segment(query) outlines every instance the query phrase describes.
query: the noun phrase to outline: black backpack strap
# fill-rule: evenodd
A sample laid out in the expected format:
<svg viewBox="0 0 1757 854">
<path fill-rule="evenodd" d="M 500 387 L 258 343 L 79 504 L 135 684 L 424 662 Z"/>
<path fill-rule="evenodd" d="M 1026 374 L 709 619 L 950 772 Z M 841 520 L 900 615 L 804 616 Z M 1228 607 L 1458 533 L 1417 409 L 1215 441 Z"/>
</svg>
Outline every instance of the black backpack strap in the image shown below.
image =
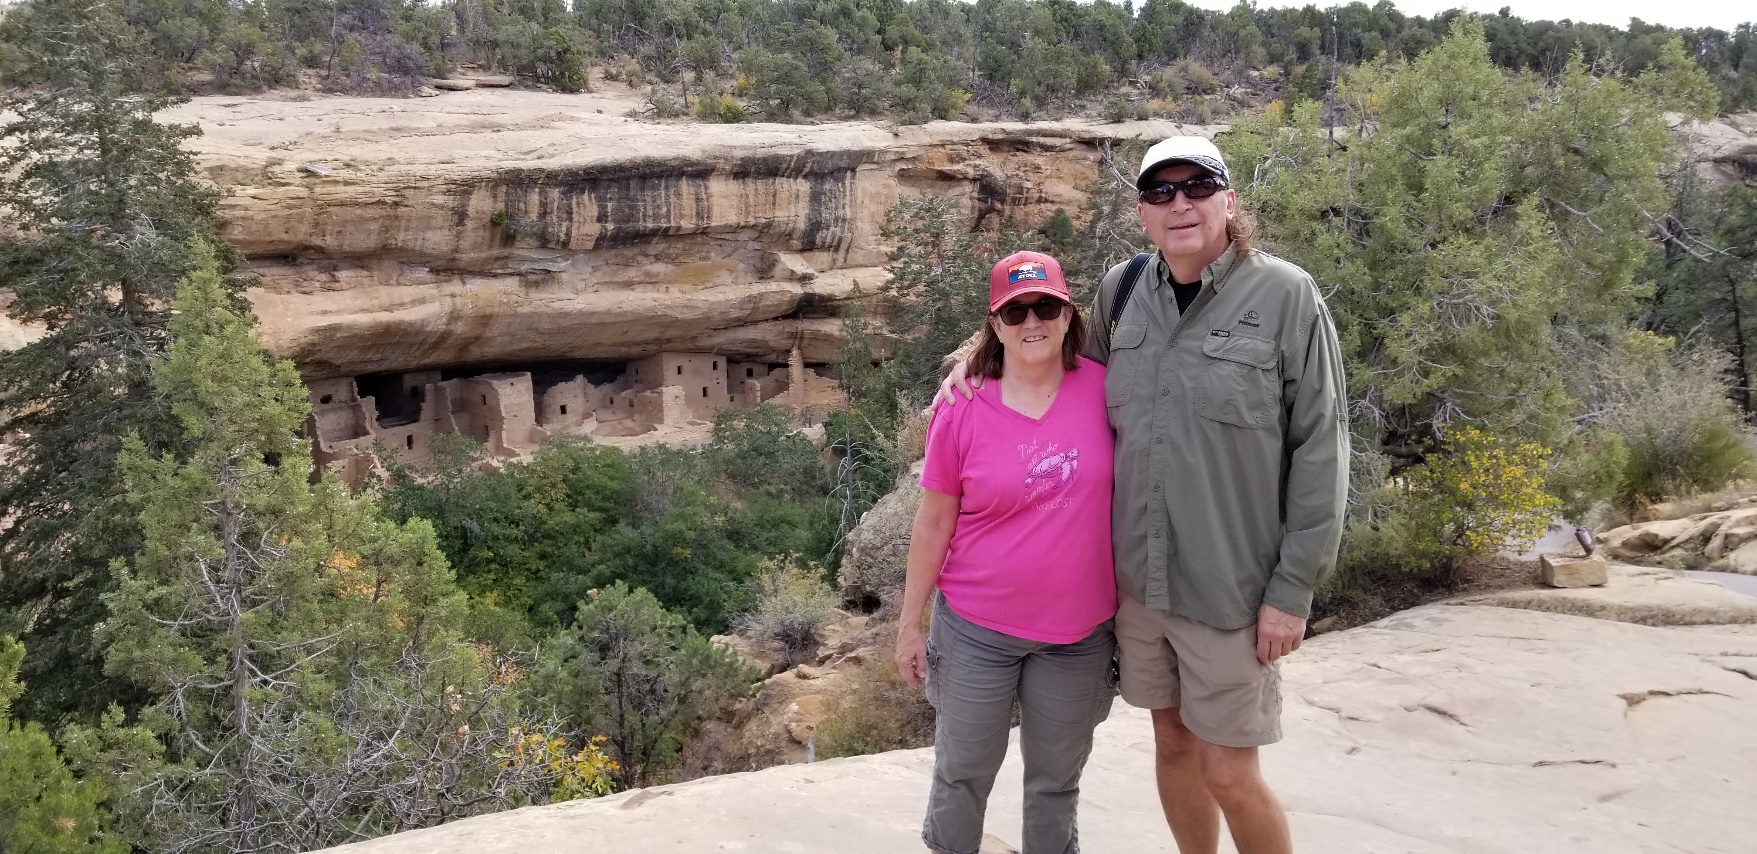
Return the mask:
<svg viewBox="0 0 1757 854">
<path fill-rule="evenodd" d="M 1124 271 L 1111 305 L 1109 324 L 1109 331 L 1113 335 L 1138 279 L 1147 263 L 1152 257 L 1151 253 L 1138 253 L 1128 264 Z"/>
</svg>

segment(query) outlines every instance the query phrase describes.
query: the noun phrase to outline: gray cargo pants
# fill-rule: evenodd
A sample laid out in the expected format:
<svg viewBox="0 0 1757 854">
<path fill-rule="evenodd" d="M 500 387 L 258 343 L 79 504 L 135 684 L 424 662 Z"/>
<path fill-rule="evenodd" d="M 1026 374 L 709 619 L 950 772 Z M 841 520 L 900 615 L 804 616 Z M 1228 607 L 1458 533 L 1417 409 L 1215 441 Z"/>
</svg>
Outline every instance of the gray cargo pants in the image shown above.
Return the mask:
<svg viewBox="0 0 1757 854">
<path fill-rule="evenodd" d="M 934 773 L 922 838 L 929 848 L 941 854 L 976 854 L 981 844 L 986 803 L 1007 748 L 1014 697 L 1020 705 L 1020 744 L 1024 765 L 1022 854 L 1079 854 L 1076 819 L 1080 777 L 1091 750 L 1094 727 L 1109 715 L 1115 692 L 1112 665 L 1115 642 L 1112 621 L 1106 621 L 1080 642 L 1058 645 L 1018 638 L 977 625 L 957 615 L 937 595 L 928 640 L 927 698 L 937 711 Z"/>
</svg>

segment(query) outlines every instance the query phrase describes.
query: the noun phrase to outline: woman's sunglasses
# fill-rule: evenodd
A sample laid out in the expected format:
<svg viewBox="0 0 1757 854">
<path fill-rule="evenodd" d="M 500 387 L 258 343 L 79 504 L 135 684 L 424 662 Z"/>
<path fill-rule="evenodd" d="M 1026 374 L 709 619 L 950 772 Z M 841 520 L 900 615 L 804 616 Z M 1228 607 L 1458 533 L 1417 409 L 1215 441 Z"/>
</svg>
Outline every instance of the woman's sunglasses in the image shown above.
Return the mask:
<svg viewBox="0 0 1757 854">
<path fill-rule="evenodd" d="M 1011 302 L 1002 306 L 996 313 L 1003 323 L 1008 326 L 1017 326 L 1025 322 L 1028 314 L 1034 313 L 1040 321 L 1050 321 L 1060 316 L 1069 304 L 1059 299 L 1045 298 L 1029 304 Z"/>
<path fill-rule="evenodd" d="M 1139 200 L 1145 204 L 1157 206 L 1171 202 L 1180 190 L 1190 200 L 1206 199 L 1227 188 L 1227 183 L 1212 175 L 1201 175 L 1181 181 L 1168 181 L 1140 190 Z"/>
</svg>

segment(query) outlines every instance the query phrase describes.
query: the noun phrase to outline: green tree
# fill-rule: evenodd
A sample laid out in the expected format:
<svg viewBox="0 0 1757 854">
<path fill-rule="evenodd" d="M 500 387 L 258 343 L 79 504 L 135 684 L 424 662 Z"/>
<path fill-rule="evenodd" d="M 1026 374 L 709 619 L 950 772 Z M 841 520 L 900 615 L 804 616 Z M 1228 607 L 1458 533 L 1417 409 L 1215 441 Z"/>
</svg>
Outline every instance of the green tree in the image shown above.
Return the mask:
<svg viewBox="0 0 1757 854">
<path fill-rule="evenodd" d="M 140 514 L 144 546 L 131 562 L 113 567 L 119 587 L 104 597 L 111 613 L 96 635 L 106 648 L 106 674 L 138 684 L 152 696 L 133 728 L 114 710 L 98 728 L 73 728 L 70 738 L 85 763 L 117 778 L 118 813 L 134 840 L 152 850 L 183 852 L 254 850 L 284 844 L 303 850 L 547 798 L 555 770 L 502 760 L 525 733 L 554 729 L 519 714 L 506 689 L 517 680 L 489 655 L 456 642 L 464 603 L 427 523 L 399 525 L 379 519 L 372 501 L 331 480 L 312 487 L 308 445 L 296 437 L 310 404 L 293 366 L 261 350 L 250 313 L 231 298 L 209 257 L 177 291 L 170 353 L 153 378 L 187 440 L 187 453 L 153 455 L 138 438 L 127 438 L 120 461 L 131 506 Z"/>
<path fill-rule="evenodd" d="M 1558 444 L 1574 407 L 1564 385 L 1558 335 L 1615 335 L 1644 292 L 1635 275 L 1644 260 L 1647 224 L 1669 204 L 1659 174 L 1674 157 L 1663 110 L 1701 105 L 1705 82 L 1685 75 L 1629 81 L 1594 74 L 1577 55 L 1553 83 L 1528 75 L 1509 75 L 1492 63 L 1480 24 L 1461 19 L 1444 43 L 1396 72 L 1372 63 L 1349 73 L 1341 94 L 1355 125 L 1345 152 L 1330 148 L 1315 104 L 1301 105 L 1285 121 L 1267 115 L 1224 137 L 1245 204 L 1263 223 L 1265 241 L 1314 274 L 1331 299 L 1349 361 L 1356 429 L 1367 437 L 1360 447 L 1387 450 L 1407 464 L 1456 421 L 1475 421 L 1494 435 Z"/>
<path fill-rule="evenodd" d="M 665 610 L 649 592 L 619 584 L 598 590 L 580 605 L 576 625 L 554 638 L 547 651 L 540 680 L 557 709 L 580 724 L 586 732 L 607 736 L 607 749 L 619 766 L 615 773 L 619 786 L 638 787 L 654 782 L 675 760 L 687 736 L 704 721 L 717 715 L 721 704 L 745 696 L 758 675 L 741 664 L 735 654 L 711 644 L 680 617 Z"/>
<path fill-rule="evenodd" d="M 104 789 L 96 782 L 76 782 L 44 730 L 35 723 L 18 724 L 10 719 L 10 705 L 23 690 L 16 678 L 25 649 L 11 637 L 0 637 L 0 851 L 51 854 L 125 854 L 130 848 L 124 840 L 106 833 L 108 819 L 102 808 Z"/>
<path fill-rule="evenodd" d="M 0 619 L 25 635 L 30 651 L 23 670 L 34 691 L 25 700 L 25 716 L 43 719 L 71 713 L 91 714 L 127 694 L 116 682 L 102 678 L 90 631 L 102 614 L 99 596 L 110 589 L 109 561 L 139 548 L 138 524 L 115 500 L 120 491 L 115 461 L 123 436 L 133 432 L 150 448 L 164 448 L 173 434 L 151 387 L 151 361 L 166 352 L 168 306 L 177 281 L 194 266 L 191 243 L 212 231 L 216 194 L 199 180 L 182 142 L 198 132 L 193 126 L 159 124 L 153 114 L 177 102 L 165 96 L 128 94 L 140 84 L 139 42 L 106 2 L 69 0 L 32 6 L 31 39 L 18 43 L 28 78 L 42 81 L 43 87 L 11 91 L 0 103 L 14 117 L 0 128 L 0 204 L 11 227 L 0 239 L 0 275 L 16 296 L 6 311 L 13 319 L 47 326 L 43 338 L 0 356 L 0 431 L 17 438 L 0 473 L 0 516 L 12 520 L 0 533 Z"/>
<path fill-rule="evenodd" d="M 808 500 L 822 497 L 828 490 L 828 472 L 808 439 L 799 433 L 790 412 L 771 402 L 754 407 L 729 407 L 716 414 L 713 438 L 707 449 L 708 456 L 720 475 L 743 490 L 764 490 L 782 497 Z"/>
</svg>

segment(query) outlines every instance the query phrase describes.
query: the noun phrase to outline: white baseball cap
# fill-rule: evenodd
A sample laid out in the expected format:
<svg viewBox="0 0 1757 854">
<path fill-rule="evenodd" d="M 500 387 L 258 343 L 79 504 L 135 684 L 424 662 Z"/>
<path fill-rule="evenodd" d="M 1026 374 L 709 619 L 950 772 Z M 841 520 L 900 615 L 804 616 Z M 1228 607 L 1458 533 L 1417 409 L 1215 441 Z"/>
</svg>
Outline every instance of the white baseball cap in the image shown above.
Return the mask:
<svg viewBox="0 0 1757 854">
<path fill-rule="evenodd" d="M 1137 189 L 1141 189 L 1146 180 L 1166 166 L 1181 163 L 1188 163 L 1199 167 L 1220 178 L 1230 187 L 1230 175 L 1220 151 L 1209 139 L 1199 136 L 1177 136 L 1165 139 L 1150 147 L 1143 157 L 1136 182 Z"/>
</svg>

